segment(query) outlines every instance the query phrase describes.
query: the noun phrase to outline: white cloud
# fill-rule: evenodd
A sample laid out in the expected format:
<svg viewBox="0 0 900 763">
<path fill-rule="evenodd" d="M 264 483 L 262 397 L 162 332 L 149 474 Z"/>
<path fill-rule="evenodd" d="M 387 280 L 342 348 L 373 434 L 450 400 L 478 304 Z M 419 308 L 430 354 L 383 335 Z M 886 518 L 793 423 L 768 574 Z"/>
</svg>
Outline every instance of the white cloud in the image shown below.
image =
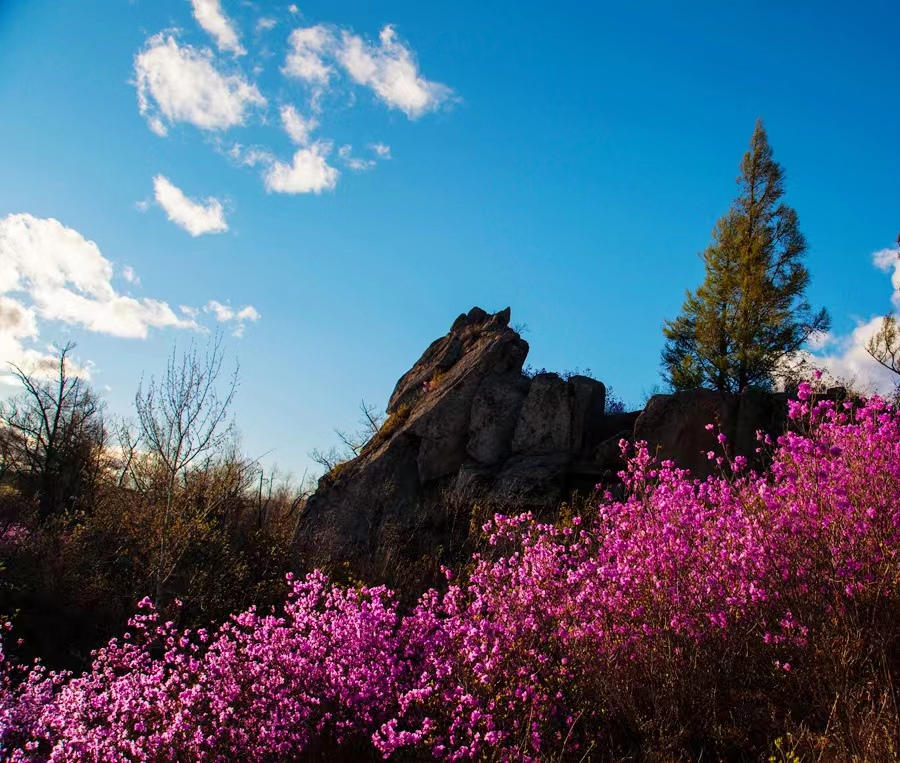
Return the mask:
<svg viewBox="0 0 900 763">
<path fill-rule="evenodd" d="M 338 151 L 338 155 L 341 161 L 352 171 L 366 171 L 375 167 L 376 161 L 372 159 L 365 159 L 352 156 L 352 145 L 342 145 Z"/>
<path fill-rule="evenodd" d="M 310 138 L 310 134 L 318 125 L 317 119 L 311 118 L 305 118 L 291 105 L 283 105 L 280 110 L 281 120 L 287 134 L 294 143 L 303 146 L 308 145 Z"/>
<path fill-rule="evenodd" d="M 340 173 L 337 169 L 327 164 L 326 157 L 330 150 L 330 146 L 322 142 L 317 142 L 306 148 L 302 148 L 296 151 L 290 164 L 273 160 L 263 175 L 266 188 L 269 192 L 296 194 L 305 193 L 320 193 L 324 190 L 332 190 L 335 186 Z"/>
<path fill-rule="evenodd" d="M 151 327 L 198 329 L 196 322 L 178 317 L 165 302 L 148 298 L 138 299 L 121 295 L 112 287 L 113 265 L 100 252 L 96 244 L 54 219 L 39 219 L 27 214 L 13 214 L 0 220 L 0 362 L 10 361 L 31 369 L 37 368 L 51 357 L 46 351 L 27 346 L 39 341 L 38 319 L 54 321 L 117 337 L 145 337 Z"/>
<path fill-rule="evenodd" d="M 873 263 L 880 269 L 885 272 L 892 271 L 891 281 L 893 288 L 893 293 L 890 300 L 895 308 L 900 309 L 900 250 L 896 249 L 884 249 L 873 253 Z"/>
<path fill-rule="evenodd" d="M 235 55 L 243 55 L 247 52 L 240 44 L 237 30 L 234 24 L 222 11 L 219 0 L 191 0 L 194 17 L 200 26 L 214 38 L 219 49 L 223 51 L 231 52 Z"/>
<path fill-rule="evenodd" d="M 12 214 L 0 220 L 0 373 L 5 362 L 13 362 L 27 370 L 34 370 L 53 362 L 53 353 L 41 341 L 42 322 L 51 321 L 68 326 L 80 327 L 88 331 L 123 338 L 145 338 L 152 328 L 202 330 L 196 308 L 181 306 L 177 314 L 165 301 L 149 298 L 135 298 L 121 294 L 113 287 L 114 266 L 100 251 L 96 244 L 52 218 L 43 219 L 27 214 Z M 246 324 L 259 320 L 259 314 L 251 305 L 232 312 L 228 320 L 242 333 Z M 126 266 L 122 271 L 123 278 L 134 284 L 139 283 L 133 271 Z"/>
<path fill-rule="evenodd" d="M 288 10 L 292 15 L 296 15 L 299 13 L 299 9 L 297 5 L 296 4 L 292 4 L 288 6 Z"/>
<path fill-rule="evenodd" d="M 266 100 L 255 86 L 238 74 L 226 75 L 217 70 L 213 63 L 211 51 L 198 50 L 188 45 L 180 46 L 173 36 L 161 34 L 150 37 L 145 48 L 135 59 L 136 84 L 140 111 L 147 119 L 152 130 L 162 136 L 166 136 L 169 125 L 179 122 L 186 122 L 205 130 L 216 130 L 243 125 L 250 109 L 255 106 L 265 106 Z"/>
<path fill-rule="evenodd" d="M 451 98 L 452 90 L 445 85 L 422 78 L 411 50 L 398 41 L 394 28 L 389 25 L 381 29 L 379 46 L 370 45 L 359 36 L 344 31 L 337 55 L 338 60 L 353 80 L 372 89 L 379 99 L 390 107 L 402 110 L 411 120 L 437 109 Z"/>
<path fill-rule="evenodd" d="M 246 322 L 255 322 L 259 320 L 261 316 L 259 312 L 252 306 L 248 305 L 238 310 L 214 300 L 210 300 L 204 308 L 204 312 L 213 314 L 216 320 L 221 323 L 234 323 L 233 336 L 238 337 L 243 336 Z"/>
<path fill-rule="evenodd" d="M 216 198 L 209 197 L 204 202 L 188 198 L 182 191 L 162 175 L 156 175 L 153 180 L 156 201 L 165 211 L 169 219 L 195 237 L 207 233 L 220 233 L 229 230 L 222 205 Z"/>
<path fill-rule="evenodd" d="M 332 67 L 325 62 L 325 57 L 333 51 L 336 41 L 331 31 L 323 25 L 294 29 L 289 38 L 290 48 L 282 71 L 286 75 L 322 87 L 326 85 L 333 71 Z"/>
<path fill-rule="evenodd" d="M 234 311 L 229 307 L 215 300 L 210 300 L 204 308 L 204 312 L 212 313 L 219 322 L 226 322 L 231 320 L 234 316 Z"/>
<path fill-rule="evenodd" d="M 215 134 L 210 141 L 215 149 L 245 166 L 261 166 L 264 185 L 270 193 L 317 193 L 334 188 L 340 175 L 338 168 L 358 172 L 372 169 L 378 161 L 391 159 L 391 146 L 380 142 L 355 144 L 359 153 L 354 155 L 349 145 L 339 149 L 330 165 L 331 142 L 317 133 L 323 120 L 323 96 L 334 94 L 345 104 L 354 101 L 356 84 L 370 88 L 381 101 L 415 119 L 455 98 L 450 87 L 423 78 L 412 50 L 399 40 L 392 25 L 384 26 L 376 44 L 337 26 L 325 23 L 295 27 L 287 37 L 281 72 L 286 78 L 304 83 L 301 102 L 294 93 L 278 110 L 280 126 L 297 148 L 289 161 L 283 161 L 264 145 L 246 148 L 229 140 L 233 148 L 225 149 L 225 139 Z M 186 122 L 208 132 L 246 125 L 256 111 L 269 103 L 255 84 L 234 62 L 226 68 L 212 50 L 180 43 L 177 30 L 166 30 L 147 39 L 144 48 L 135 57 L 135 83 L 140 111 L 153 131 L 164 137 L 174 124 Z M 154 181 L 157 202 L 164 207 L 170 218 L 193 235 L 228 230 L 222 205 L 215 199 L 191 199 L 160 175 Z M 220 49 L 243 54 L 237 29 L 222 10 L 222 0 L 190 0 L 197 22 L 215 38 Z M 271 15 L 256 18 L 256 33 L 250 36 L 256 54 L 246 68 L 271 54 L 259 35 L 282 22 Z M 275 126 L 263 111 L 257 118 L 263 125 Z M 147 200 L 135 204 L 142 212 L 148 208 Z M 288 9 L 298 15 L 296 6 Z"/>
<path fill-rule="evenodd" d="M 795 361 L 803 360 L 825 372 L 831 382 L 850 381 L 861 391 L 868 393 L 880 392 L 885 393 L 892 391 L 900 378 L 874 360 L 865 349 L 870 340 L 881 328 L 883 315 L 877 315 L 867 320 L 861 320 L 848 336 L 839 336 L 829 333 L 813 337 L 809 344 L 812 351 L 798 353 Z M 874 265 L 884 271 L 893 270 L 891 302 L 895 308 L 900 307 L 900 249 L 885 249 L 874 253 L 872 257 Z"/>
</svg>

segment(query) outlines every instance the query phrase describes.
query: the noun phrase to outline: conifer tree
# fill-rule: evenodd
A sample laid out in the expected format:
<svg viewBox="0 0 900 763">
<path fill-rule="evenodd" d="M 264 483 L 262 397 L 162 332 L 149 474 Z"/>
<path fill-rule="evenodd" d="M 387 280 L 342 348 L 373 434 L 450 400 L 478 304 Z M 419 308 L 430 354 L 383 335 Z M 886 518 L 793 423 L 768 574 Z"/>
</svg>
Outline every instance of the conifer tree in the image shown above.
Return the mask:
<svg viewBox="0 0 900 763">
<path fill-rule="evenodd" d="M 705 280 L 695 292 L 687 292 L 681 315 L 663 325 L 666 342 L 662 355 L 663 375 L 675 390 L 702 386 L 727 391 L 739 391 L 748 386 L 771 387 L 781 362 L 805 343 L 813 333 L 828 330 L 829 316 L 824 309 L 814 314 L 804 295 L 810 276 L 802 260 L 808 244 L 799 229 L 796 212 L 781 201 L 784 194 L 784 171 L 774 159 L 762 121 L 758 119 L 749 147 L 740 164 L 739 193 L 727 214 L 716 223 L 709 247 L 700 255 L 706 266 Z"/>
</svg>

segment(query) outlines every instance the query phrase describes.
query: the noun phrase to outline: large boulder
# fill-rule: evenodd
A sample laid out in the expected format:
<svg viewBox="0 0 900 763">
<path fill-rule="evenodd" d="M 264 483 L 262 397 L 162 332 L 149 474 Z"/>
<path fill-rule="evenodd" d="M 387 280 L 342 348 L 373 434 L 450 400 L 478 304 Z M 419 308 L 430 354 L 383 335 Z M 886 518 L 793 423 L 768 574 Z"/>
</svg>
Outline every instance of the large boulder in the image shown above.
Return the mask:
<svg viewBox="0 0 900 763">
<path fill-rule="evenodd" d="M 663 460 L 673 460 L 678 467 L 688 469 L 695 477 L 704 478 L 717 471 L 717 464 L 707 456 L 709 452 L 730 457 L 741 455 L 747 457 L 752 466 L 759 465 L 757 432 L 762 431 L 776 436 L 784 431 L 786 416 L 786 396 L 748 387 L 742 394 L 705 389 L 693 389 L 652 396 L 634 425 L 634 441 L 646 441 L 649 453 Z M 726 451 L 718 441 L 719 432 L 726 436 Z"/>
<path fill-rule="evenodd" d="M 606 398 L 606 389 L 603 383 L 592 378 L 580 375 L 573 375 L 566 381 L 570 403 L 570 435 L 569 450 L 574 453 L 579 453 L 590 448 L 597 443 L 604 426 Z"/>
<path fill-rule="evenodd" d="M 566 382 L 555 373 L 540 373 L 533 377 L 512 441 L 512 452 L 517 455 L 537 455 L 568 451 L 571 431 L 571 410 Z"/>
<path fill-rule="evenodd" d="M 510 315 L 510 307 L 493 315 L 489 315 L 479 307 L 475 307 L 466 314 L 461 314 L 454 322 L 449 333 L 433 342 L 409 371 L 398 380 L 387 407 L 387 412 L 391 414 L 404 404 L 410 403 L 419 397 L 424 384 L 455 366 L 463 356 L 476 350 L 474 344 L 486 334 L 508 338 L 513 334 L 517 336 L 523 364 L 529 346 L 513 331 L 504 331 L 508 326 Z M 521 362 L 517 370 L 521 371 Z"/>
<path fill-rule="evenodd" d="M 493 466 L 508 458 L 511 453 L 514 432 L 531 385 L 529 378 L 519 374 L 494 374 L 487 376 L 481 384 L 473 400 L 469 420 L 469 431 L 466 452 L 471 459 L 481 464 Z"/>
<path fill-rule="evenodd" d="M 597 432 L 602 428 L 605 404 L 605 386 L 599 381 L 583 376 L 572 376 L 565 381 L 556 373 L 540 373 L 533 378 L 512 440 L 512 452 L 517 455 L 535 455 L 551 453 L 579 453 L 595 442 Z"/>
<path fill-rule="evenodd" d="M 451 338 L 459 343 L 460 352 L 453 366 L 437 369 L 415 400 L 406 429 L 421 440 L 418 461 L 420 480 L 427 481 L 455 473 L 465 460 L 471 425 L 471 413 L 474 401 L 483 387 L 496 389 L 504 381 L 515 388 L 529 347 L 512 329 L 497 325 L 487 326 L 490 316 L 481 324 L 468 324 Z M 410 392 L 401 392 L 399 400 L 411 401 Z"/>
</svg>

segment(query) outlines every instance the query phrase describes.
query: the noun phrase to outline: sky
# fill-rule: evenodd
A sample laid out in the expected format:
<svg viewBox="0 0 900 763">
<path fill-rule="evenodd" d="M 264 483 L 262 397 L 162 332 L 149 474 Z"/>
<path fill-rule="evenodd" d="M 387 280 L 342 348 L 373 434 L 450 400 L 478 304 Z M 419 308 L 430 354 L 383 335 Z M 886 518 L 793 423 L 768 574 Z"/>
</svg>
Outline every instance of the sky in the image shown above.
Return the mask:
<svg viewBox="0 0 900 763">
<path fill-rule="evenodd" d="M 685 294 L 703 281 L 701 252 L 735 195 L 738 166 L 759 116 L 764 120 L 774 152 L 786 172 L 786 195 L 808 240 L 809 301 L 832 315 L 832 331 L 809 348 L 821 367 L 864 385 L 891 384 L 862 348 L 883 314 L 900 306 L 900 272 L 895 241 L 900 228 L 900 6 L 895 2 L 636 2 L 632 3 L 334 2 L 287 3 L 235 0 L 0 0 L 0 360 L 36 368 L 60 343 L 76 342 L 76 362 L 116 415 L 129 416 L 140 379 L 163 373 L 168 356 L 221 331 L 228 363 L 240 363 L 240 384 L 233 411 L 246 453 L 297 475 L 314 468 L 307 453 L 339 444 L 333 428 L 354 429 L 362 399 L 383 409 L 397 380 L 460 314 L 477 305 L 491 312 L 508 307 L 531 347 L 528 362 L 535 368 L 590 371 L 634 408 L 658 387 L 663 321 L 678 316 Z M 9 375 L 0 369 L 0 396 L 17 392 Z"/>
</svg>

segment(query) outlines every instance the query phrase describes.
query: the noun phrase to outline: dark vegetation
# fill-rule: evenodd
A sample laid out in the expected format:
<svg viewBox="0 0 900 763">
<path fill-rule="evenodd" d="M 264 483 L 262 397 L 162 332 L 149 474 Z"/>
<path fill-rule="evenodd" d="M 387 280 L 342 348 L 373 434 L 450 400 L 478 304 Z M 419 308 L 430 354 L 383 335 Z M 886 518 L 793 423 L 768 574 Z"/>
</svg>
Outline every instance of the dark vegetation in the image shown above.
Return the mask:
<svg viewBox="0 0 900 763">
<path fill-rule="evenodd" d="M 178 623 L 193 627 L 218 620 L 253 603 L 270 605 L 283 597 L 283 574 L 290 567 L 289 542 L 304 499 L 303 490 L 240 455 L 236 436 L 226 417 L 237 382 L 235 375 L 222 386 L 222 355 L 219 343 L 211 344 L 205 356 L 193 346 L 184 356 L 173 354 L 165 375 L 143 386 L 136 399 L 137 421 L 111 424 L 100 398 L 84 381 L 68 372 L 72 346 L 62 347 L 53 377 L 39 377 L 14 368 L 26 391 L 0 407 L 0 588 L 0 611 L 11 619 L 22 645 L 7 645 L 24 660 L 39 656 L 51 667 L 85 668 L 94 649 L 122 631 L 138 600 L 149 594 L 164 610 L 177 598 L 183 600 Z"/>
</svg>

